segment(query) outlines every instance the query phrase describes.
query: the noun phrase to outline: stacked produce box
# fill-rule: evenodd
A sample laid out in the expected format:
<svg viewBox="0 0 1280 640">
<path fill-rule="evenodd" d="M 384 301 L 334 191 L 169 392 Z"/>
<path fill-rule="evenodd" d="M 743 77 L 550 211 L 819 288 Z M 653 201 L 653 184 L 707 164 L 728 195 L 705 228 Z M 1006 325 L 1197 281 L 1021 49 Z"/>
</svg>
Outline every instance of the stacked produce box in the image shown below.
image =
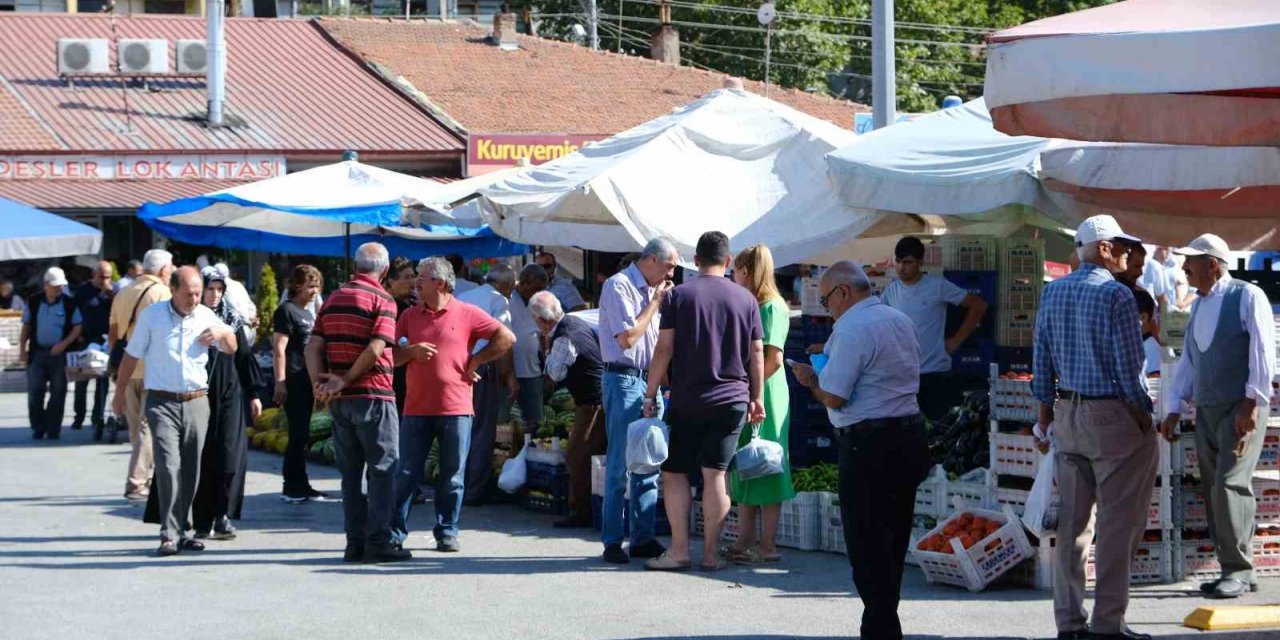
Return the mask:
<svg viewBox="0 0 1280 640">
<path fill-rule="evenodd" d="M 996 344 L 996 361 L 1000 366 L 1001 371 L 1029 371 L 1031 348 L 1036 315 L 1043 286 L 1044 270 L 1044 243 L 1042 239 L 1006 238 L 998 241 L 998 293 L 995 314 L 997 327 Z"/>
<path fill-rule="evenodd" d="M 810 390 L 797 382 L 789 367 L 785 367 L 790 401 L 789 446 L 789 455 L 794 468 L 805 467 L 824 462 L 836 461 L 837 451 L 834 430 L 829 420 L 825 407 L 814 399 Z M 832 332 L 833 320 L 825 316 L 805 315 L 792 320 L 791 329 L 784 347 L 784 358 L 799 362 L 809 362 L 809 355 L 806 350 L 811 345 L 822 344 L 828 340 Z"/>
<path fill-rule="evenodd" d="M 998 256 L 996 239 L 988 236 L 943 235 L 939 242 L 942 248 L 943 262 L 943 276 L 952 283 L 986 301 L 989 306 L 987 313 L 977 330 L 952 355 L 952 369 L 953 373 L 984 375 L 990 363 L 994 361 L 996 348 L 994 327 L 997 312 Z M 948 312 L 947 335 L 954 333 L 964 318 L 965 309 L 953 306 Z"/>
<path fill-rule="evenodd" d="M 1044 456 L 1037 449 L 1032 427 L 1037 419 L 1038 402 L 1031 394 L 1031 374 L 1018 372 L 999 373 L 994 365 L 991 370 L 991 453 L 994 503 L 1021 516 Z M 1170 445 L 1163 441 L 1158 443 L 1160 460 L 1148 513 L 1147 530 L 1132 563 L 1132 582 L 1136 584 L 1167 583 L 1175 578 L 1173 558 L 1178 539 L 1173 508 L 1173 489 L 1178 483 L 1172 465 Z M 1052 537 L 1034 540 L 1035 550 L 1030 559 L 1014 573 L 1015 580 L 1042 589 L 1052 588 L 1052 560 L 1057 541 Z M 1093 581 L 1093 550 L 1091 546 L 1087 570 L 1088 580 Z"/>
</svg>

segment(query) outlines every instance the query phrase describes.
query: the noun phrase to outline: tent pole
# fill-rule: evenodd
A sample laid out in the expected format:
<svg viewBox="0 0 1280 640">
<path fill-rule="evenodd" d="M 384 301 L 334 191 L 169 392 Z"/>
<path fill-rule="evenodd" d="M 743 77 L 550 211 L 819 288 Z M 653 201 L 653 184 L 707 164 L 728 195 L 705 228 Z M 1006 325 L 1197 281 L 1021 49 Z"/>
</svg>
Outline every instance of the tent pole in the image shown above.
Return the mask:
<svg viewBox="0 0 1280 640">
<path fill-rule="evenodd" d="M 348 278 L 354 273 L 353 268 L 351 250 L 350 223 L 344 223 L 344 255 L 346 259 L 348 274 Z"/>
</svg>

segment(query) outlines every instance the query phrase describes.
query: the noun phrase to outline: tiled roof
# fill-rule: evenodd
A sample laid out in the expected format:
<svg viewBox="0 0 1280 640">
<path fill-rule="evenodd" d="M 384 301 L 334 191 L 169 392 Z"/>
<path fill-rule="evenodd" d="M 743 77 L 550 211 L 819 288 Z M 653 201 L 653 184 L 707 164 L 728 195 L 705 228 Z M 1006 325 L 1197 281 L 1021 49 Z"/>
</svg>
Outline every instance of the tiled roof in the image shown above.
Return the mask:
<svg viewBox="0 0 1280 640">
<path fill-rule="evenodd" d="M 471 133 L 554 133 L 611 135 L 651 120 L 723 86 L 725 76 L 688 67 L 663 64 L 648 59 L 606 52 L 594 52 L 580 46 L 524 35 L 518 37 L 519 51 L 503 51 L 486 41 L 491 28 L 467 22 L 324 18 L 317 23 L 356 54 L 389 70 L 391 76 L 402 76 L 445 114 Z M 853 127 L 854 113 L 868 111 L 866 106 L 798 91 L 770 88 L 769 97 L 848 129 Z M 745 80 L 744 89 L 763 95 L 762 83 Z"/>
<path fill-rule="evenodd" d="M 203 78 L 170 78 L 123 91 L 118 80 L 79 80 L 72 89 L 57 76 L 56 41 L 62 37 L 121 38 L 163 38 L 170 41 L 170 61 L 174 60 L 173 43 L 177 38 L 205 38 L 203 17 L 146 15 L 122 16 L 51 14 L 0 14 L 0 148 L 10 153 L 55 150 L 71 152 L 132 152 L 263 151 L 333 154 L 347 149 L 390 154 L 457 154 L 463 147 L 459 139 L 401 93 L 392 89 L 337 46 L 310 21 L 229 19 L 226 25 L 228 47 L 227 112 L 234 126 L 210 131 L 202 121 L 207 102 Z M 41 134 L 41 121 L 55 135 Z"/>
<path fill-rule="evenodd" d="M 0 196 L 42 209 L 90 209 L 135 210 L 146 202 L 162 203 L 230 188 L 244 184 L 240 181 L 194 180 L 33 180 L 0 181 Z"/>
</svg>

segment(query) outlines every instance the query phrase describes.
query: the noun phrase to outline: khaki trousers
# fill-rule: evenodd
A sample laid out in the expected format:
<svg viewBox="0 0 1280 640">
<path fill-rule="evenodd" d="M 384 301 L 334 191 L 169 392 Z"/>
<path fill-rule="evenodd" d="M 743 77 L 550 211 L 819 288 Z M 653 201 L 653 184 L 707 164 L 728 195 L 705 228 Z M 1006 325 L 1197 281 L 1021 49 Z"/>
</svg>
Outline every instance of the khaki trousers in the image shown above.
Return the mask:
<svg viewBox="0 0 1280 640">
<path fill-rule="evenodd" d="M 1077 399 L 1057 401 L 1053 426 L 1057 448 L 1058 480 L 1061 502 L 1058 527 L 1058 543 L 1053 574 L 1055 617 L 1059 632 L 1085 629 L 1088 615 L 1084 607 L 1087 551 L 1095 536 L 1091 514 L 1096 502 L 1096 583 L 1092 630 L 1096 633 L 1120 633 L 1125 627 L 1124 618 L 1128 603 L 1131 563 L 1144 530 L 1158 464 L 1158 452 L 1155 431 L 1140 428 L 1135 408 L 1120 399 L 1094 400 Z"/>
<path fill-rule="evenodd" d="M 1266 430 L 1266 417 L 1261 419 L 1245 444 L 1243 456 L 1237 458 L 1235 450 L 1238 442 L 1235 429 L 1235 410 L 1244 400 L 1235 403 L 1197 406 L 1195 439 L 1198 453 L 1202 487 L 1206 505 L 1208 524 L 1221 566 L 1222 577 L 1239 580 L 1247 584 L 1255 582 L 1252 543 L 1255 527 L 1256 500 L 1252 485 L 1252 473 L 1258 464 Z"/>
<path fill-rule="evenodd" d="M 153 440 L 145 416 L 145 402 L 146 394 L 142 379 L 132 379 L 125 385 L 117 385 L 116 393 L 125 393 L 125 419 L 127 423 L 131 449 L 126 486 L 126 494 L 130 493 L 147 494 L 154 470 Z"/>
</svg>

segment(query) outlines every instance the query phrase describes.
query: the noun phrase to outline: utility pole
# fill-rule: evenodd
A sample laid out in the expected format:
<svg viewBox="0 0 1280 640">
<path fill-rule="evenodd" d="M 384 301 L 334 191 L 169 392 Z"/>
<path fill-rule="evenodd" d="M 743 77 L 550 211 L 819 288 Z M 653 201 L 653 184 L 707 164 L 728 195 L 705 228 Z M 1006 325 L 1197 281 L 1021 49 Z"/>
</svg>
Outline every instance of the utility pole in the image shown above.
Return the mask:
<svg viewBox="0 0 1280 640">
<path fill-rule="evenodd" d="M 589 11 L 589 27 L 590 47 L 593 51 L 599 49 L 599 44 L 598 25 L 599 19 L 598 4 L 597 0 L 590 0 Z"/>
<path fill-rule="evenodd" d="M 894 10 L 893 0 L 873 0 L 872 15 L 872 52 L 873 126 L 877 129 L 887 126 L 896 121 L 896 100 Z"/>
</svg>

